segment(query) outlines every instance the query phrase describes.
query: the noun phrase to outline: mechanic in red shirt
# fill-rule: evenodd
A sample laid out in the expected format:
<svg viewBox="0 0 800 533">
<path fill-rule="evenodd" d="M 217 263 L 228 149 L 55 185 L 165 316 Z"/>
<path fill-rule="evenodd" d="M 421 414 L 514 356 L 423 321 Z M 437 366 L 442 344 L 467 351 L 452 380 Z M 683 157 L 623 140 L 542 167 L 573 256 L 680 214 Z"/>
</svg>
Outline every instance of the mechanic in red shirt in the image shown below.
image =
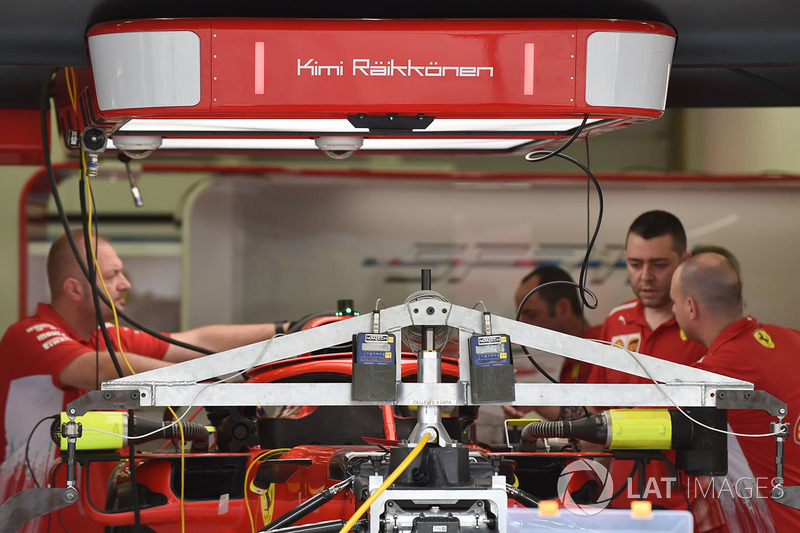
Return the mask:
<svg viewBox="0 0 800 533">
<path fill-rule="evenodd" d="M 25 468 L 26 442 L 36 422 L 64 410 L 67 403 L 101 383 L 118 376 L 98 329 L 91 288 L 74 257 L 66 233 L 53 242 L 47 260 L 47 271 L 51 294 L 51 304 L 40 303 L 34 316 L 25 318 L 10 326 L 0 341 L 0 443 L 0 503 L 17 492 L 35 486 Z M 200 353 L 168 343 L 127 327 L 121 327 L 119 333 L 125 358 L 136 373 L 199 357 Z M 228 325 L 213 325 L 171 334 L 172 338 L 214 351 L 221 351 L 271 338 L 278 328 L 286 329 L 287 323 L 274 324 Z M 111 244 L 99 236 L 94 245 L 100 273 L 115 307 L 123 311 L 130 284 L 123 272 L 123 264 Z M 44 482 L 55 452 L 46 429 L 39 428 L 32 439 L 28 455 L 38 482 Z M 110 338 L 118 355 L 119 351 L 116 328 L 108 327 Z M 84 238 L 80 231 L 71 233 L 83 254 Z M 114 319 L 111 308 L 103 304 L 103 316 L 106 321 Z M 126 375 L 131 372 L 120 358 L 120 364 Z M 98 287 L 103 288 L 98 276 Z"/>
<path fill-rule="evenodd" d="M 701 345 L 687 339 L 676 322 L 672 310 L 672 301 L 669 294 L 672 275 L 679 264 L 689 256 L 685 231 L 679 219 L 668 212 L 656 210 L 643 213 L 633 221 L 626 237 L 625 253 L 626 265 L 632 289 L 637 297 L 611 310 L 602 327 L 601 338 L 632 351 L 683 364 L 692 364 L 706 352 Z M 647 379 L 600 367 L 595 365 L 588 382 L 601 383 L 648 383 Z"/>
<path fill-rule="evenodd" d="M 800 352 L 800 332 L 779 326 L 759 324 L 755 318 L 743 314 L 742 284 L 736 268 L 723 256 L 713 252 L 692 257 L 674 272 L 671 291 L 676 319 L 689 339 L 695 340 L 708 347 L 708 352 L 695 366 L 705 370 L 752 382 L 757 390 L 764 390 L 787 404 L 792 433 L 785 441 L 784 486 L 800 486 L 800 388 L 800 372 L 797 365 L 797 359 Z M 766 501 L 778 532 L 800 532 L 800 511 L 770 500 L 769 494 L 776 471 L 775 464 L 776 441 L 774 437 L 739 437 L 738 441 L 758 486 L 764 488 L 751 496 Z M 735 433 L 751 435 L 769 433 L 772 417 L 760 410 L 730 410 L 728 414 L 729 425 Z"/>
<path fill-rule="evenodd" d="M 575 283 L 569 274 L 558 266 L 544 265 L 536 268 L 522 279 L 515 293 L 515 303 L 517 309 L 528 294 L 537 287 L 548 284 L 535 292 L 528 298 L 520 314 L 520 321 L 570 335 L 591 339 L 600 338 L 600 326 L 593 326 L 585 319 Z M 574 419 L 585 415 L 582 407 L 573 407 L 541 406 L 536 407 L 504 406 L 504 410 L 507 416 L 513 418 L 523 418 L 526 412 L 534 409 L 543 417 L 553 420 Z M 566 358 L 559 374 L 559 383 L 585 383 L 591 371 L 593 365 Z"/>
<path fill-rule="evenodd" d="M 626 266 L 632 288 L 637 298 L 621 305 L 612 310 L 604 322 L 600 338 L 632 351 L 687 365 L 698 361 L 706 351 L 703 346 L 686 338 L 675 320 L 670 295 L 672 276 L 676 268 L 689 256 L 685 231 L 679 219 L 671 213 L 659 209 L 640 214 L 632 223 L 626 236 L 625 247 Z M 658 490 L 639 495 L 637 489 L 639 485 L 638 475 L 634 470 L 635 461 L 615 459 L 611 465 L 611 474 L 615 489 L 620 489 L 627 483 L 628 487 L 612 501 L 611 506 L 626 509 L 632 501 L 643 497 L 652 501 L 654 506 L 670 509 L 688 509 L 688 502 L 676 485 L 667 487 L 660 479 L 677 478 L 676 473 L 661 460 L 647 462 L 645 486 L 652 486 L 653 480 L 658 480 Z M 612 383 L 623 384 L 650 383 L 647 379 L 595 365 L 588 379 L 589 383 Z M 667 452 L 667 459 L 674 459 L 674 453 Z"/>
</svg>

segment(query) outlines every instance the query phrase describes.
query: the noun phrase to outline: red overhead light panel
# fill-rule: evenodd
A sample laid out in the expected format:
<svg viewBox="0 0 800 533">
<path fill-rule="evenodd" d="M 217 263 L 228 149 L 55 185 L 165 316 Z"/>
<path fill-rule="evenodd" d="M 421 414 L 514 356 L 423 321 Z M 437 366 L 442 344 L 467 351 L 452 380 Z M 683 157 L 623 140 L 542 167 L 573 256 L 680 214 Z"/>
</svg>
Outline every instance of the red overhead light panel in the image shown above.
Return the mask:
<svg viewBox="0 0 800 533">
<path fill-rule="evenodd" d="M 671 27 L 656 23 L 612 20 L 305 20 L 261 19 L 159 19 L 106 23 L 91 28 L 88 35 L 91 70 L 77 123 L 106 127 L 113 139 L 128 135 L 162 137 L 161 150 L 314 151 L 319 137 L 353 137 L 361 141 L 360 151 L 514 151 L 572 136 L 588 114 L 582 135 L 606 131 L 657 118 L 663 114 L 675 36 Z"/>
</svg>

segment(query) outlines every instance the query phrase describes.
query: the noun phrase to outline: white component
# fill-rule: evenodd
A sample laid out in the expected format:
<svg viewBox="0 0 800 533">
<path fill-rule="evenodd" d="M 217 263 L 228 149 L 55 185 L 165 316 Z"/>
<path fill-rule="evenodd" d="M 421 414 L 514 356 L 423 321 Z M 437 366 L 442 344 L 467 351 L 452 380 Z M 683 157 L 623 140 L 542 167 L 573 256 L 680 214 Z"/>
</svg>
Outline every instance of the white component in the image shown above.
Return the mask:
<svg viewBox="0 0 800 533">
<path fill-rule="evenodd" d="M 594 106 L 642 108 L 661 110 L 665 109 L 668 82 L 675 41 L 673 36 L 631 32 L 595 32 L 587 38 L 586 83 L 585 96 L 587 104 Z"/>
<path fill-rule="evenodd" d="M 100 110 L 192 106 L 200 102 L 200 37 L 191 31 L 149 31 L 105 34 L 88 37 L 88 42 L 90 57 L 98 103 Z"/>
<path fill-rule="evenodd" d="M 347 119 L 311 119 L 303 118 L 281 119 L 235 119 L 231 118 L 183 119 L 167 119 L 133 118 L 124 124 L 119 130 L 128 133 L 142 131 L 225 132 L 234 133 L 273 132 L 303 132 L 312 131 L 322 133 L 329 133 L 334 136 L 338 133 L 369 133 L 369 128 L 354 127 Z M 502 119 L 459 119 L 437 118 L 423 131 L 427 132 L 438 132 L 467 133 L 477 131 L 504 132 L 566 132 L 576 129 L 582 122 L 581 118 L 569 119 L 543 118 L 532 117 L 521 119 L 506 118 Z M 587 126 L 603 119 L 589 118 Z"/>
<path fill-rule="evenodd" d="M 315 143 L 317 147 L 330 157 L 336 159 L 344 159 L 351 155 L 362 146 L 364 140 L 362 137 L 346 136 L 322 136 L 315 138 Z"/>
<path fill-rule="evenodd" d="M 413 529 L 413 519 L 422 515 L 431 517 L 446 516 L 459 519 L 460 523 L 459 531 L 470 533 L 506 533 L 508 518 L 508 500 L 505 488 L 505 476 L 492 476 L 492 488 L 458 488 L 440 489 L 427 487 L 421 488 L 391 488 L 386 490 L 375 499 L 370 508 L 369 515 L 369 533 L 378 533 L 382 531 L 392 531 L 396 533 L 410 533 Z M 458 502 L 462 504 L 470 502 L 474 502 L 467 512 L 447 509 Z M 370 476 L 370 491 L 375 492 L 372 486 L 374 476 Z M 490 526 L 489 516 L 494 517 L 495 526 Z M 407 502 L 413 510 L 402 509 Z"/>
<path fill-rule="evenodd" d="M 159 136 L 137 136 L 119 135 L 110 139 L 117 148 L 133 159 L 141 159 L 149 155 L 160 147 L 163 139 Z"/>
<path fill-rule="evenodd" d="M 360 150 L 387 150 L 391 151 L 412 150 L 449 150 L 453 151 L 464 150 L 510 150 L 530 143 L 534 143 L 535 139 L 505 138 L 401 138 L 371 138 L 364 139 L 364 144 Z M 219 136 L 208 138 L 182 138 L 166 137 L 160 150 L 297 150 L 312 151 L 319 148 L 310 138 L 227 138 Z"/>
</svg>

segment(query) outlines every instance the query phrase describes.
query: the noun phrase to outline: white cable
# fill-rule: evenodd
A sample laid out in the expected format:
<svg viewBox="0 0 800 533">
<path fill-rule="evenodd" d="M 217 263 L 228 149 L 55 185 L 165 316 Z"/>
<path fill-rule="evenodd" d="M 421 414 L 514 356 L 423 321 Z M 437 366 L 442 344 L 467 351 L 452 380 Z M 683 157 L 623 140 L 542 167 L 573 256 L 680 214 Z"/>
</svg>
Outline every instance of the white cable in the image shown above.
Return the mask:
<svg viewBox="0 0 800 533">
<path fill-rule="evenodd" d="M 647 375 L 648 378 L 652 381 L 675 408 L 679 411 L 689 420 L 693 423 L 705 428 L 719 433 L 741 437 L 772 437 L 780 435 L 782 432 L 776 432 L 761 434 L 743 434 L 724 430 L 707 425 L 693 418 L 680 407 L 673 400 L 666 391 L 663 384 L 659 383 L 639 358 L 637 353 L 633 352 L 622 346 L 607 341 L 596 339 L 592 339 L 596 342 L 619 348 L 624 350 L 631 356 Z"/>
<path fill-rule="evenodd" d="M 285 335 L 281 333 L 279 333 L 266 340 L 264 346 L 260 352 L 250 365 L 241 371 L 233 374 L 223 379 L 210 383 L 199 391 L 192 399 L 189 405 L 184 413 L 174 421 L 168 425 L 145 434 L 138 436 L 129 436 L 94 428 L 84 428 L 83 431 L 92 431 L 131 440 L 142 439 L 153 435 L 175 426 L 185 418 L 191 410 L 196 405 L 195 401 L 207 390 L 211 387 L 228 381 L 236 377 L 243 375 L 257 365 L 259 361 L 263 358 L 272 342 L 273 339 Z"/>
<path fill-rule="evenodd" d="M 659 383 L 649 370 L 639 358 L 637 353 L 633 352 L 622 346 L 604 340 L 592 339 L 596 342 L 621 349 L 628 353 L 641 368 L 649 378 L 676 409 L 691 422 L 714 432 L 741 437 L 754 438 L 779 436 L 781 432 L 775 432 L 760 434 L 743 434 L 712 427 L 697 420 L 692 417 L 676 404 L 667 392 L 663 384 Z M 144 438 L 160 432 L 176 425 L 186 417 L 200 395 L 209 388 L 244 374 L 255 366 L 266 353 L 273 339 L 284 334 L 277 334 L 266 341 L 264 347 L 252 363 L 242 371 L 223 379 L 209 384 L 196 394 L 185 412 L 177 419 L 169 425 L 141 436 L 132 437 L 94 428 L 84 428 L 84 431 L 93 431 L 134 440 Z"/>
<path fill-rule="evenodd" d="M 472 308 L 474 311 L 478 305 L 482 305 L 483 309 L 484 312 L 488 312 L 488 310 L 483 300 L 479 300 Z"/>
</svg>

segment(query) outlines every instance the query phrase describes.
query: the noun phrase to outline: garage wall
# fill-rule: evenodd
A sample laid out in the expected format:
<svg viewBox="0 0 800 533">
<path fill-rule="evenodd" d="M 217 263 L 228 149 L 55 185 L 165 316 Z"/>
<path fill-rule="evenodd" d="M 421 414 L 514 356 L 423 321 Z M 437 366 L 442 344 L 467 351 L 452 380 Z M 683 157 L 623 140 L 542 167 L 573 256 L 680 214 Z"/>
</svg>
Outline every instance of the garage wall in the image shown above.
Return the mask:
<svg viewBox="0 0 800 533">
<path fill-rule="evenodd" d="M 800 108 L 777 107 L 740 109 L 730 108 L 704 109 L 691 109 L 683 112 L 677 137 L 679 146 L 678 150 L 683 154 L 682 169 L 715 174 L 746 173 L 760 174 L 765 173 L 800 173 L 800 160 L 796 148 L 797 141 L 800 136 Z"/>
<path fill-rule="evenodd" d="M 227 179 L 214 182 L 200 194 L 191 218 L 192 240 L 189 258 L 192 293 L 191 325 L 224 321 L 243 322 L 297 317 L 320 310 L 334 309 L 337 299 L 352 298 L 361 312 L 370 311 L 379 297 L 388 305 L 402 304 L 407 295 L 419 289 L 420 268 L 432 267 L 433 288 L 458 305 L 471 306 L 481 300 L 495 313 L 513 317 L 512 295 L 517 283 L 537 262 L 557 263 L 577 277 L 586 244 L 586 185 L 581 183 L 479 183 L 432 181 L 325 179 L 297 179 L 275 176 L 263 180 Z M 764 321 L 800 328 L 797 299 L 798 291 L 794 287 L 795 264 L 800 255 L 799 213 L 800 187 L 789 186 L 710 184 L 685 186 L 660 181 L 647 184 L 606 183 L 604 187 L 604 218 L 592 258 L 589 285 L 601 299 L 597 310 L 587 312 L 592 322 L 600 322 L 611 308 L 632 297 L 622 261 L 622 242 L 629 223 L 640 213 L 653 208 L 674 212 L 686 225 L 690 247 L 711 244 L 725 246 L 739 258 L 744 273 L 746 309 Z M 595 193 L 590 198 L 593 225 L 599 209 Z M 229 287 L 229 301 L 222 303 L 219 286 Z"/>
<path fill-rule="evenodd" d="M 431 267 L 434 288 L 450 301 L 470 308 L 482 300 L 493 313 L 514 317 L 513 294 L 516 284 L 539 261 L 559 264 L 577 277 L 586 242 L 586 186 L 555 181 L 547 183 L 480 183 L 350 179 L 300 180 L 277 175 L 258 180 L 237 178 L 211 181 L 199 194 L 185 226 L 191 229 L 188 282 L 191 305 L 182 314 L 194 324 L 292 319 L 320 310 L 334 310 L 337 298 L 353 299 L 357 310 L 368 313 L 380 297 L 386 306 L 398 305 L 419 288 L 420 268 Z M 713 244 L 725 246 L 739 258 L 743 270 L 746 310 L 764 321 L 800 328 L 798 290 L 793 283 L 799 255 L 800 186 L 778 187 L 763 185 L 681 185 L 662 182 L 632 184 L 604 183 L 604 219 L 592 259 L 589 287 L 599 296 L 599 307 L 587 313 L 591 322 L 600 323 L 611 308 L 633 297 L 621 259 L 622 241 L 632 218 L 649 209 L 667 209 L 683 219 L 691 246 Z M 501 443 L 504 416 L 498 406 L 483 406 L 477 430 L 479 441 Z M 519 381 L 543 381 L 543 377 L 517 353 L 516 374 Z M 538 356 L 538 363 L 556 376 L 563 360 L 555 356 Z M 598 216 L 597 197 L 591 195 L 592 217 Z"/>
</svg>

